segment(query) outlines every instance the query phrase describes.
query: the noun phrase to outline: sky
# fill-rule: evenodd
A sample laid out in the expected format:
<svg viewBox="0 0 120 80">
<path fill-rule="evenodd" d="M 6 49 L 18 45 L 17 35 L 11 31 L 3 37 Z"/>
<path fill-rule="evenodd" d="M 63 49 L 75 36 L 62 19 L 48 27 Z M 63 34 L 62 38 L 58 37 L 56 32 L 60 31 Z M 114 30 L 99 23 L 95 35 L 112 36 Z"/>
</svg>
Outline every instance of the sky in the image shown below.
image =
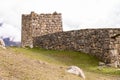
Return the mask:
<svg viewBox="0 0 120 80">
<path fill-rule="evenodd" d="M 9 26 L 12 26 L 11 30 L 13 30 L 14 31 L 10 33 L 12 34 L 17 32 L 14 30 L 18 30 L 18 32 L 19 32 L 17 36 L 19 36 L 21 31 L 21 15 L 24 14 L 30 14 L 31 11 L 33 11 L 39 14 L 42 13 L 52 13 L 56 11 L 59 13 L 63 13 L 62 14 L 63 30 L 65 31 L 70 30 L 82 29 L 95 28 L 120 28 L 120 0 L 0 0 L 0 22 L 2 22 Z M 4 29 L 3 32 L 5 32 Z M 8 31 L 7 29 L 6 31 Z"/>
</svg>

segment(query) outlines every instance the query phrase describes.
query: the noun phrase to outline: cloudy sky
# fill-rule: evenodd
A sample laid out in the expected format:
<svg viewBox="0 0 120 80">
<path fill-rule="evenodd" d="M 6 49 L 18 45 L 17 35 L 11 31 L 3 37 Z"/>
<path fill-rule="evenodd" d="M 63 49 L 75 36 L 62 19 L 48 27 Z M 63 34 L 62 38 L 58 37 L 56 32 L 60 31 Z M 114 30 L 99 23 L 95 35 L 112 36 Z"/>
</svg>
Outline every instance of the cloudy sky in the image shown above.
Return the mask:
<svg viewBox="0 0 120 80">
<path fill-rule="evenodd" d="M 39 14 L 42 13 L 52 13 L 55 11 L 62 13 L 63 23 L 64 30 L 82 29 L 91 28 L 119 28 L 120 26 L 120 0 L 0 0 L 0 21 L 4 22 L 5 23 L 14 26 L 12 27 L 17 27 L 19 30 L 20 32 L 21 26 L 21 14 L 28 14 L 32 11 L 33 11 Z"/>
</svg>

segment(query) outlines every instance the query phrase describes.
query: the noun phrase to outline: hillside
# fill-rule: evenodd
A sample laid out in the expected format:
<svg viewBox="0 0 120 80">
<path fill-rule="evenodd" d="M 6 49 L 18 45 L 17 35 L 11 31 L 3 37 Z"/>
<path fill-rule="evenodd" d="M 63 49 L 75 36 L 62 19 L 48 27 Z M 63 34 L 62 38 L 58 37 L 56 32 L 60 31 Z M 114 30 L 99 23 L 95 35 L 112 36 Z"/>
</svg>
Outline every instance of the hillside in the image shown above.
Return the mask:
<svg viewBox="0 0 120 80">
<path fill-rule="evenodd" d="M 26 49 L 18 48 L 7 48 L 6 50 L 0 49 L 0 80 L 81 80 L 83 79 L 75 75 L 67 73 L 66 70 L 67 67 L 71 65 L 76 65 L 82 68 L 85 73 L 86 77 L 86 80 L 119 80 L 120 78 L 118 75 L 120 74 L 120 71 L 116 69 L 110 70 L 112 69 L 107 69 L 100 71 L 95 68 L 97 68 L 98 60 L 95 58 L 91 56 L 89 56 L 79 52 L 65 51 L 52 51 L 41 49 L 34 49 L 24 48 Z M 112 73 L 116 70 L 117 73 Z M 107 73 L 109 72 L 110 74 Z M 106 70 L 108 71 L 105 71 Z"/>
</svg>

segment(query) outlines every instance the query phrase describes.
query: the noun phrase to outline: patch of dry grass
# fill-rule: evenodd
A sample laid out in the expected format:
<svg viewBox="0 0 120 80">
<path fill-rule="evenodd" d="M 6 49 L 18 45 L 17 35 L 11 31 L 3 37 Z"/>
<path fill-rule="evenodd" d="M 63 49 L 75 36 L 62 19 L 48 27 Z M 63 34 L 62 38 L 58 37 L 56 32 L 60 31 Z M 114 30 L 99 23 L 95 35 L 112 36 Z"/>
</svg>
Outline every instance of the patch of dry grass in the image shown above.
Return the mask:
<svg viewBox="0 0 120 80">
<path fill-rule="evenodd" d="M 65 80 L 80 80 L 80 77 L 71 75 L 71 78 L 69 73 L 68 75 L 65 71 L 66 68 L 64 67 L 60 68 L 62 67 L 58 65 L 59 66 L 52 64 L 50 64 L 46 62 L 34 59 L 28 58 L 30 57 L 24 56 L 25 55 L 18 53 L 20 54 L 17 54 L 11 51 L 8 51 L 0 50 L 0 77 L 1 78 L 5 80 L 62 80 L 60 79 Z"/>
</svg>

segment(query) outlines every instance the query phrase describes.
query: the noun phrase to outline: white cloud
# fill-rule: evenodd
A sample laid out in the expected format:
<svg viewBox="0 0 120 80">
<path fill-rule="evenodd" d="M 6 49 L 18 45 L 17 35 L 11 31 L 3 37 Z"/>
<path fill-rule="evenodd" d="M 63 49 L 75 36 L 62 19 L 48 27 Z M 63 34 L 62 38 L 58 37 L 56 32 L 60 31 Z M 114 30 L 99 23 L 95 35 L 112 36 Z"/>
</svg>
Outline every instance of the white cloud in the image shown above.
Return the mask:
<svg viewBox="0 0 120 80">
<path fill-rule="evenodd" d="M 11 25 L 4 23 L 0 26 L 0 37 L 5 38 L 10 38 L 12 41 L 16 42 L 20 42 L 21 41 L 21 37 L 19 36 L 21 36 L 20 29 L 17 28 Z"/>
<path fill-rule="evenodd" d="M 16 27 L 22 28 L 21 27 L 21 14 L 28 14 L 32 11 L 34 11 L 39 14 L 40 13 L 51 13 L 55 11 L 62 13 L 63 19 L 63 25 L 65 30 L 73 29 L 90 28 L 105 28 L 109 27 L 119 28 L 120 24 L 120 0 L 68 0 L 70 1 L 66 0 L 1 0 L 0 5 L 0 18 L 3 18 L 6 23 L 13 25 Z"/>
</svg>

